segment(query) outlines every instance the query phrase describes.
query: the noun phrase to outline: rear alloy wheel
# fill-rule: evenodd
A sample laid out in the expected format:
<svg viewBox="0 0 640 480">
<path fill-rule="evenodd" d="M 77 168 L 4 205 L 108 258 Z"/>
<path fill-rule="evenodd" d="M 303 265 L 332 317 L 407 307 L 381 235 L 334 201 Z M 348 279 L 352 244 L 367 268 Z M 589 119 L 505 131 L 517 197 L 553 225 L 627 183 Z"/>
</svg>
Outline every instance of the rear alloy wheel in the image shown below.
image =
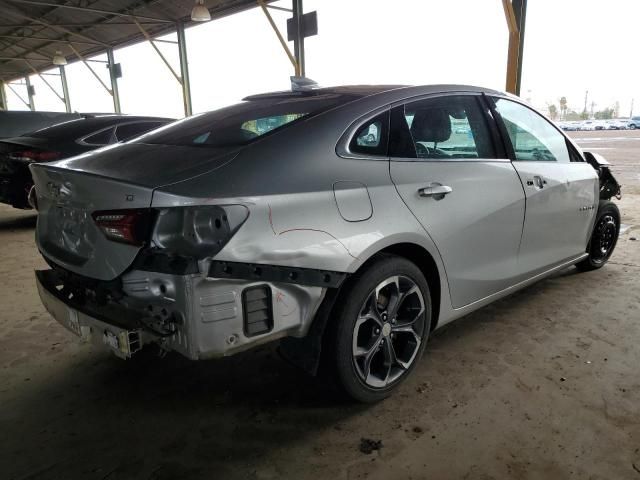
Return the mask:
<svg viewBox="0 0 640 480">
<path fill-rule="evenodd" d="M 427 283 L 421 271 L 408 260 L 398 257 L 384 256 L 374 262 L 364 271 L 358 274 L 347 290 L 343 307 L 338 319 L 336 345 L 336 362 L 338 377 L 346 392 L 355 399 L 364 402 L 373 402 L 385 398 L 411 371 L 422 354 L 428 336 L 431 317 L 431 305 Z"/>
<path fill-rule="evenodd" d="M 596 220 L 587 251 L 589 255 L 587 258 L 576 265 L 579 270 L 586 271 L 594 270 L 600 268 L 606 264 L 615 249 L 619 233 L 620 225 L 620 214 L 616 205 L 610 201 L 601 201 L 599 207 Z"/>
</svg>

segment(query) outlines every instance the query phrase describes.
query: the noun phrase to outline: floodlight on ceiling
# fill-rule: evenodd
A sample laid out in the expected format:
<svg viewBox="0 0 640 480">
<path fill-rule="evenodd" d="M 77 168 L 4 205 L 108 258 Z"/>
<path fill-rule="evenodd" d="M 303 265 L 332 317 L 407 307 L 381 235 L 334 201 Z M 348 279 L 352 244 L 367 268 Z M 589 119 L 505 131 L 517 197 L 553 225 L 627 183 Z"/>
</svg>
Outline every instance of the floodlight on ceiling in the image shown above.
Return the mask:
<svg viewBox="0 0 640 480">
<path fill-rule="evenodd" d="M 54 57 L 53 55 L 52 64 L 62 66 L 67 64 L 67 59 L 63 56 L 61 51 L 56 51 Z"/>
<path fill-rule="evenodd" d="M 210 12 L 204 4 L 204 0 L 196 0 L 196 3 L 191 12 L 191 21 L 201 22 L 210 21 L 211 17 Z"/>
</svg>

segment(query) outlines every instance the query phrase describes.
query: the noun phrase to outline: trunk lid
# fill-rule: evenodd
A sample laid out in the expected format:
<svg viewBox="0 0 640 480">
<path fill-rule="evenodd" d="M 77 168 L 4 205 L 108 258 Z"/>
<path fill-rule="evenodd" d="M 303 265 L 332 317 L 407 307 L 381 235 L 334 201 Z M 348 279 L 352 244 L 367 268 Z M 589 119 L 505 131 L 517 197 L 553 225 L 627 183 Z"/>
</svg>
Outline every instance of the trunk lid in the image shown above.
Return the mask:
<svg viewBox="0 0 640 480">
<path fill-rule="evenodd" d="M 122 274 L 133 262 L 141 247 L 108 240 L 93 220 L 92 214 L 97 211 L 150 208 L 154 189 L 161 186 L 183 180 L 216 168 L 231 160 L 235 156 L 226 151 L 194 147 L 178 147 L 158 145 L 124 144 L 95 151 L 65 160 L 43 164 L 32 164 L 31 171 L 37 192 L 38 212 L 36 239 L 38 247 L 45 257 L 68 270 L 87 277 L 108 281 Z"/>
<path fill-rule="evenodd" d="M 155 188 L 181 181 L 217 168 L 233 158 L 233 154 L 238 148 L 221 148 L 133 143 L 126 143 L 109 146 L 67 159 L 63 160 L 52 165 L 63 168 L 123 181 L 150 188 Z"/>
</svg>

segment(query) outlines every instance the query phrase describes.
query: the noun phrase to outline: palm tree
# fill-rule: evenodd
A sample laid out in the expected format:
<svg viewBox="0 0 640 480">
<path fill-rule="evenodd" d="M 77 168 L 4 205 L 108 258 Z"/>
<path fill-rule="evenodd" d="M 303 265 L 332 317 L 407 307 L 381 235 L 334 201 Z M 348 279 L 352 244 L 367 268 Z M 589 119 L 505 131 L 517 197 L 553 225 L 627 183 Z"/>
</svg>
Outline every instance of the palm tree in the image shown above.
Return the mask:
<svg viewBox="0 0 640 480">
<path fill-rule="evenodd" d="M 560 109 L 561 119 L 566 119 L 567 108 L 567 100 L 565 96 L 561 97 L 559 101 L 560 105 Z"/>
<path fill-rule="evenodd" d="M 557 107 L 553 104 L 549 105 L 548 104 L 548 109 L 550 118 L 554 121 L 557 117 Z"/>
</svg>

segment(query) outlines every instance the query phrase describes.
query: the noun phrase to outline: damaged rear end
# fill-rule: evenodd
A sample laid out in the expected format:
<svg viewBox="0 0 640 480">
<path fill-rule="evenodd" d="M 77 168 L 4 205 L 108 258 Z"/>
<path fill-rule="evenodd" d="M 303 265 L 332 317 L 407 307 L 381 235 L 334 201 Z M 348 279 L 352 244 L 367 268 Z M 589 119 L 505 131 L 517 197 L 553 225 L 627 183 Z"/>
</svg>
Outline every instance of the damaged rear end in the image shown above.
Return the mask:
<svg viewBox="0 0 640 480">
<path fill-rule="evenodd" d="M 45 307 L 63 326 L 84 339 L 109 348 L 120 357 L 128 358 L 148 343 L 155 343 L 165 350 L 176 351 L 193 360 L 228 355 L 261 343 L 288 336 L 304 336 L 329 284 L 334 285 L 333 275 L 328 282 L 326 272 L 214 261 L 217 254 L 223 250 L 249 217 L 254 200 L 250 198 L 217 197 L 210 184 L 200 183 L 200 190 L 207 186 L 207 193 L 178 201 L 165 194 L 161 203 L 154 200 L 160 191 L 179 182 L 188 184 L 199 177 L 215 178 L 218 170 L 232 161 L 252 139 L 302 117 L 311 109 L 310 103 L 298 100 L 294 112 L 286 105 L 277 105 L 285 114 L 276 115 L 276 120 L 245 120 L 242 115 L 252 113 L 256 108 L 244 108 L 233 121 L 242 127 L 237 133 L 233 124 L 220 129 L 226 141 L 198 131 L 198 118 L 186 119 L 184 128 L 169 128 L 166 134 L 152 134 L 132 143 L 107 148 L 69 159 L 45 165 L 31 165 L 36 194 L 33 202 L 39 212 L 36 234 L 38 247 L 52 269 L 37 272 L 38 289 Z"/>
</svg>

